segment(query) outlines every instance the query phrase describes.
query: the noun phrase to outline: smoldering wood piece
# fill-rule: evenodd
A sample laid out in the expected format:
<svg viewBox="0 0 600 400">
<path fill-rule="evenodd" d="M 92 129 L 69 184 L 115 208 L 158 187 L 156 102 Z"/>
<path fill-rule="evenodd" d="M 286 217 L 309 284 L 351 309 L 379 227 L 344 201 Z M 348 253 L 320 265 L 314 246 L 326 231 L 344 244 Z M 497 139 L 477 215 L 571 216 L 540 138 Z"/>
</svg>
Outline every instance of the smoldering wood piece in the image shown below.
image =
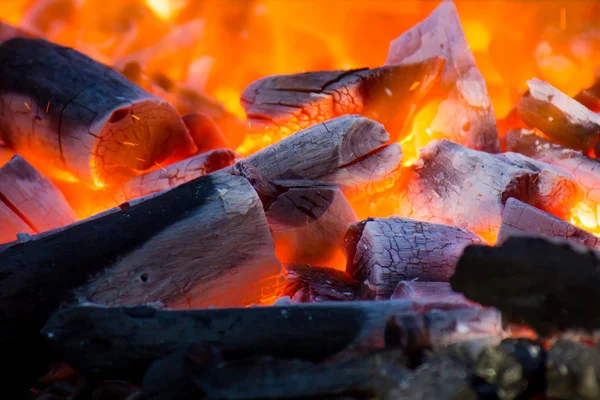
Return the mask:
<svg viewBox="0 0 600 400">
<path fill-rule="evenodd" d="M 400 281 L 396 287 L 390 299 L 407 300 L 418 300 L 440 302 L 446 302 L 467 303 L 469 302 L 464 295 L 453 291 L 448 282 L 431 282 L 415 280 L 408 281 Z"/>
<path fill-rule="evenodd" d="M 561 339 L 552 345 L 547 352 L 546 367 L 546 378 L 547 384 L 546 393 L 549 398 L 559 398 L 569 400 L 582 399 L 586 400 L 597 399 L 600 395 L 600 351 L 596 348 L 583 344 Z"/>
<path fill-rule="evenodd" d="M 348 301 L 369 300 L 374 298 L 374 293 L 367 285 L 352 278 L 345 272 L 331 268 L 301 264 L 293 264 L 291 265 L 285 265 L 286 279 L 286 286 L 282 294 L 289 296 L 294 302 L 303 303 L 312 303 L 328 301 Z"/>
<path fill-rule="evenodd" d="M 391 42 L 385 65 L 403 65 L 421 62 L 433 56 L 440 56 L 447 59 L 440 84 L 448 92 L 441 99 L 437 114 L 430 126 L 431 131 L 443 133 L 444 137 L 473 149 L 494 153 L 500 152 L 500 146 L 493 107 L 488 94 L 485 80 L 478 69 L 462 28 L 456 7 L 452 1 L 443 1 L 428 17 Z"/>
<path fill-rule="evenodd" d="M 526 82 L 529 89 L 521 99 L 518 106 L 519 117 L 527 124 L 538 129 L 549 137 L 564 145 L 577 150 L 588 151 L 597 139 L 600 133 L 600 116 L 593 112 L 577 101 L 568 96 L 544 81 L 535 78 Z"/>
<path fill-rule="evenodd" d="M 144 170 L 164 161 L 182 158 L 193 153 L 195 146 L 185 126 L 173 106 L 137 86 L 115 71 L 72 49 L 50 43 L 44 40 L 25 37 L 15 37 L 0 42 L 0 83 L 1 139 L 21 154 L 37 158 L 69 172 L 93 187 L 111 186 L 135 175 L 137 170 Z"/>
<path fill-rule="evenodd" d="M 0 221 L 0 243 L 14 241 L 18 232 L 33 234 L 61 227 L 77 221 L 77 217 L 62 193 L 48 180 L 19 155 L 14 155 L 11 160 L 0 168 L 0 203 L 2 203 Z"/>
<path fill-rule="evenodd" d="M 200 113 L 187 114 L 182 118 L 184 123 L 188 129 L 188 131 L 193 140 L 196 145 L 198 154 L 202 154 L 211 150 L 228 147 L 228 143 L 219 126 L 207 115 Z"/>
<path fill-rule="evenodd" d="M 586 247 L 560 240 L 535 237 L 511 237 L 501 245 L 496 247 L 473 245 L 467 247 L 458 261 L 455 273 L 450 280 L 453 290 L 464 293 L 466 297 L 483 305 L 496 307 L 508 316 L 528 324 L 539 333 L 544 335 L 554 330 L 569 329 L 599 329 L 600 319 L 596 312 L 599 302 L 597 294 L 600 289 L 600 257 L 597 252 Z"/>
<path fill-rule="evenodd" d="M 400 350 L 386 350 L 357 356 L 343 362 L 319 364 L 299 359 L 279 359 L 267 356 L 222 361 L 206 355 L 205 345 L 200 344 L 191 345 L 154 363 L 145 374 L 142 385 L 145 400 L 180 400 L 204 398 L 269 399 L 317 399 L 338 398 L 335 396 L 349 396 L 360 399 L 379 398 L 406 381 L 411 372 L 404 366 L 405 359 Z"/>
<path fill-rule="evenodd" d="M 351 225 L 345 237 L 347 260 L 346 271 L 354 278 L 372 287 L 376 294 L 377 299 L 389 299 L 400 281 L 416 279 L 427 281 L 448 281 L 454 270 L 454 266 L 464 247 L 470 244 L 484 242 L 480 237 L 464 229 L 443 225 L 396 217 L 388 218 L 371 218 Z"/>
<path fill-rule="evenodd" d="M 393 66 L 371 69 L 309 72 L 289 75 L 276 75 L 263 78 L 249 85 L 242 94 L 241 103 L 245 110 L 248 118 L 249 134 L 256 136 L 270 135 L 275 142 L 300 130 L 345 114 L 359 114 L 377 121 L 384 125 L 394 140 L 399 138 L 410 124 L 411 119 L 423 99 L 439 82 L 445 61 L 440 57 L 432 57 L 409 65 Z"/>
<path fill-rule="evenodd" d="M 408 171 L 407 186 L 400 203 L 400 215 L 421 220 L 452 225 L 470 230 L 493 242 L 501 224 L 501 216 L 507 198 L 514 197 L 563 219 L 568 215 L 581 194 L 581 190 L 569 175 L 550 165 L 515 153 L 491 154 L 470 149 L 444 139 L 430 143 L 421 151 L 420 158 Z"/>
<path fill-rule="evenodd" d="M 263 149 L 248 157 L 247 161 L 257 167 L 267 181 L 285 178 L 319 180 L 338 185 L 349 199 L 359 198 L 374 192 L 390 179 L 394 180 L 399 177 L 402 159 L 402 150 L 398 143 L 389 144 L 390 136 L 381 124 L 369 119 L 356 115 L 346 115 L 305 129 L 270 146 Z"/>
<path fill-rule="evenodd" d="M 600 112 L 600 77 L 598 77 L 593 85 L 590 87 L 580 91 L 574 98 L 577 101 L 585 106 L 589 109 L 594 112 Z"/>
<path fill-rule="evenodd" d="M 278 258 L 284 263 L 304 263 L 320 265 L 326 264 L 342 251 L 344 235 L 349 224 L 359 220 L 347 199 L 337 186 L 325 182 L 302 180 L 277 180 L 271 182 L 278 193 L 277 197 L 265 208 L 265 214 L 275 242 Z"/>
<path fill-rule="evenodd" d="M 119 189 L 115 196 L 117 203 L 115 205 L 137 198 L 169 189 L 186 182 L 224 168 L 231 166 L 241 158 L 237 153 L 229 149 L 218 149 L 197 155 L 164 167 L 161 166 L 153 171 L 136 177 L 129 180 Z"/>
<path fill-rule="evenodd" d="M 508 239 L 508 237 L 522 234 L 539 235 L 544 237 L 564 239 L 582 245 L 592 248 L 599 249 L 600 245 L 599 238 L 592 234 L 550 214 L 520 201 L 514 198 L 509 198 L 506 203 L 502 216 L 502 223 L 497 237 L 496 244 L 501 244 Z"/>
</svg>

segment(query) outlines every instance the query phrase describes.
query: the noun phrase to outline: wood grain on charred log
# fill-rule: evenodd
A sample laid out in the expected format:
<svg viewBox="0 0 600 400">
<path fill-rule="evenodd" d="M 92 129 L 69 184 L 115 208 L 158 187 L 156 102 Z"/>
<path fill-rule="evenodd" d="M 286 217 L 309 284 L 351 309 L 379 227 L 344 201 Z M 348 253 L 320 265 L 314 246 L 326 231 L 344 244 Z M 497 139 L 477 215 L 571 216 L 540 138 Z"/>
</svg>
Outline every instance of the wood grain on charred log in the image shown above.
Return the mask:
<svg viewBox="0 0 600 400">
<path fill-rule="evenodd" d="M 587 152 L 600 134 L 600 116 L 596 114 L 577 101 L 545 82 L 535 78 L 526 82 L 529 89 L 519 102 L 518 109 L 519 116 L 523 122 L 542 131 L 547 136 L 569 147 Z"/>
<path fill-rule="evenodd" d="M 289 75 L 279 75 L 263 78 L 249 85 L 242 94 L 242 103 L 247 113 L 250 135 L 257 141 L 266 134 L 275 142 L 298 131 L 339 116 L 347 114 L 359 114 L 382 123 L 395 140 L 405 132 L 419 104 L 439 81 L 444 65 L 444 60 L 439 57 L 433 57 L 414 64 L 361 70 L 311 72 Z"/>
<path fill-rule="evenodd" d="M 170 104 L 140 88 L 115 71 L 74 50 L 41 40 L 24 37 L 14 37 L 0 43 L 0 105 L 2 112 L 0 119 L 0 138 L 26 156 L 30 155 L 68 171 L 92 187 L 109 186 L 163 161 L 189 155 L 195 150 L 195 146 L 177 112 Z"/>
<path fill-rule="evenodd" d="M 407 188 L 400 203 L 400 215 L 421 220 L 452 225 L 468 229 L 482 236 L 493 243 L 501 224 L 501 216 L 506 200 L 513 197 L 563 218 L 569 215 L 570 211 L 580 196 L 580 189 L 570 176 L 548 164 L 513 153 L 491 154 L 466 148 L 447 140 L 439 140 L 429 144 L 421 152 L 420 158 L 409 170 Z"/>
<path fill-rule="evenodd" d="M 439 106 L 437 114 L 430 126 L 431 131 L 443 133 L 444 137 L 474 149 L 494 153 L 501 152 L 492 104 L 488 95 L 485 80 L 476 66 L 475 61 L 464 34 L 456 7 L 452 1 L 443 1 L 427 18 L 413 27 L 391 42 L 387 59 L 384 65 L 404 65 L 421 62 L 433 56 L 441 56 L 447 59 L 440 85 L 448 91 Z"/>
<path fill-rule="evenodd" d="M 501 244 L 508 239 L 508 237 L 522 234 L 535 235 L 539 235 L 544 237 L 564 239 L 576 243 L 592 248 L 600 249 L 600 242 L 598 237 L 548 213 L 513 198 L 507 200 L 502 216 L 502 223 L 499 231 L 496 244 Z"/>
<path fill-rule="evenodd" d="M 557 329 L 599 329 L 600 319 L 596 311 L 600 305 L 597 294 L 600 289 L 600 255 L 591 249 L 565 241 L 535 237 L 511 237 L 498 247 L 472 245 L 467 247 L 458 261 L 455 273 L 450 280 L 453 290 L 464 293 L 469 299 L 485 305 L 496 307 L 509 316 L 525 322 L 542 335 Z"/>
<path fill-rule="evenodd" d="M 397 179 L 400 175 L 402 152 L 400 145 L 396 143 L 389 144 L 390 136 L 381 124 L 366 118 L 355 115 L 346 115 L 305 129 L 262 150 L 247 158 L 247 161 L 257 167 L 266 180 L 285 179 L 304 179 L 324 181 L 338 185 L 349 199 L 362 197 L 383 189 L 385 182 Z"/>
<path fill-rule="evenodd" d="M 353 278 L 364 282 L 375 290 L 377 299 L 389 299 L 400 281 L 416 279 L 427 281 L 447 281 L 454 271 L 454 266 L 464 247 L 474 243 L 484 243 L 481 238 L 465 229 L 402 218 L 372 218 L 352 225 L 346 235 L 347 271 Z"/>
</svg>

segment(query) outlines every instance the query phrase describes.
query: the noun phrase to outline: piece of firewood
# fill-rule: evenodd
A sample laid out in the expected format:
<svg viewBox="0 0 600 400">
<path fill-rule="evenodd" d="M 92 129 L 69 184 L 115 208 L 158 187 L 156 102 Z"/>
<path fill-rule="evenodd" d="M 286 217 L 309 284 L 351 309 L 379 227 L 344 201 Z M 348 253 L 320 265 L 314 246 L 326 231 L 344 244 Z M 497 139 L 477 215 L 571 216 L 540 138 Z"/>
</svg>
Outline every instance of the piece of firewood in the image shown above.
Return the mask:
<svg viewBox="0 0 600 400">
<path fill-rule="evenodd" d="M 286 277 L 286 286 L 282 294 L 289 296 L 293 302 L 304 303 L 312 303 L 328 301 L 347 301 L 368 300 L 374 298 L 374 293 L 367 285 L 352 278 L 345 272 L 331 268 L 307 265 L 308 264 L 295 264 L 291 265 L 285 265 Z"/>
<path fill-rule="evenodd" d="M 347 199 L 336 185 L 318 181 L 300 180 L 277 180 L 271 182 L 277 194 L 276 198 L 266 206 L 265 211 L 266 217 L 274 239 L 277 256 L 282 263 L 304 263 L 320 265 L 326 265 L 338 254 L 342 251 L 344 235 L 349 225 L 358 219 Z"/>
<path fill-rule="evenodd" d="M 38 233 L 65 226 L 77 221 L 77 217 L 61 192 L 48 180 L 19 155 L 15 155 L 11 160 L 0 168 L 0 204 L 2 204 L 2 215 L 0 219 L 0 244 L 16 240 L 17 233 L 22 232 L 30 234 Z"/>
<path fill-rule="evenodd" d="M 384 182 L 397 179 L 400 175 L 402 151 L 398 143 L 389 144 L 390 136 L 381 124 L 367 118 L 355 115 L 346 115 L 308 128 L 267 147 L 247 158 L 247 161 L 257 167 L 266 180 L 285 179 L 304 179 L 324 181 L 338 185 L 349 199 L 359 198 L 382 189 Z"/>
<path fill-rule="evenodd" d="M 441 133 L 447 138 L 473 149 L 495 153 L 500 152 L 500 147 L 493 108 L 487 90 L 485 80 L 476 66 L 475 61 L 464 34 L 456 7 L 452 1 L 443 1 L 428 17 L 391 42 L 385 65 L 404 65 L 421 62 L 433 56 L 441 56 L 447 59 L 440 85 L 449 92 L 440 103 L 437 114 L 430 126 L 432 131 Z"/>
<path fill-rule="evenodd" d="M 501 224 L 501 216 L 506 200 L 511 196 L 565 219 L 580 196 L 580 188 L 568 175 L 548 164 L 513 153 L 491 154 L 470 149 L 445 139 L 429 143 L 421 152 L 419 160 L 408 169 L 408 183 L 400 203 L 399 214 L 411 218 L 446 224 L 468 229 L 482 236 L 493 243 Z"/>
<path fill-rule="evenodd" d="M 530 126 L 538 129 L 549 137 L 564 145 L 577 150 L 588 151 L 600 134 L 600 116 L 593 112 L 577 101 L 568 96 L 544 81 L 535 78 L 526 82 L 529 89 L 521 99 L 518 106 L 518 113 L 521 120 Z"/>
<path fill-rule="evenodd" d="M 359 114 L 382 123 L 395 140 L 402 136 L 410 125 L 412 117 L 425 97 L 438 84 L 445 61 L 440 57 L 433 57 L 410 65 L 340 71 L 307 72 L 298 74 L 269 76 L 253 83 L 244 90 L 241 101 L 248 118 L 249 133 L 256 143 L 261 143 L 261 138 L 268 134 L 272 142 L 276 142 L 298 131 L 339 116 L 347 114 Z"/>
<path fill-rule="evenodd" d="M 463 314 L 460 309 L 427 308 L 429 304 L 409 301 L 358 301 L 354 302 L 335 302 L 281 306 L 193 310 L 158 310 L 152 307 L 132 307 L 112 308 L 88 306 L 65 308 L 54 313 L 49 319 L 42 331 L 62 359 L 80 371 L 106 376 L 131 377 L 142 373 L 150 363 L 200 338 L 206 342 L 217 344 L 226 356 L 234 357 L 260 355 L 318 361 L 362 351 L 370 351 L 384 347 L 386 334 L 398 343 L 398 338 L 390 335 L 388 323 L 392 317 L 427 312 L 438 315 L 448 312 L 453 313 L 454 323 L 459 323 Z M 405 331 L 410 333 L 411 326 L 401 327 Z M 398 332 L 397 323 L 391 333 Z M 493 320 L 496 327 L 499 320 Z M 442 333 L 433 336 L 441 337 Z"/>
<path fill-rule="evenodd" d="M 364 282 L 375 290 L 377 299 L 389 299 L 400 281 L 415 279 L 427 281 L 447 281 L 453 273 L 455 264 L 463 249 L 470 244 L 484 242 L 481 238 L 465 229 L 404 218 L 372 218 L 351 225 L 345 239 L 347 262 L 346 270 L 353 278 Z"/>
<path fill-rule="evenodd" d="M 115 71 L 72 49 L 53 44 L 41 39 L 15 37 L 0 42 L 0 109 L 1 139 L 26 157 L 39 159 L 69 172 L 91 186 L 99 188 L 114 185 L 158 163 L 183 157 L 194 153 L 195 146 L 176 110 L 170 104 L 140 88 Z M 0 30 L 9 29 L 0 25 Z"/>
<path fill-rule="evenodd" d="M 466 297 L 483 305 L 496 307 L 509 316 L 528 324 L 543 336 L 553 330 L 570 329 L 600 329 L 600 319 L 596 311 L 600 305 L 597 294 L 600 289 L 600 256 L 594 250 L 566 241 L 536 237 L 511 237 L 500 246 L 494 247 L 479 245 L 468 246 L 458 260 L 455 273 L 450 280 L 453 290 L 464 293 Z"/>
<path fill-rule="evenodd" d="M 200 154 L 216 149 L 228 147 L 228 142 L 220 128 L 211 118 L 204 114 L 200 113 L 187 114 L 182 118 L 184 123 L 188 129 L 189 133 L 197 147 L 197 153 Z"/>
<path fill-rule="evenodd" d="M 588 88 L 582 90 L 573 98 L 577 101 L 585 106 L 589 109 L 594 112 L 600 112 L 600 76 L 597 76 L 596 80 L 593 85 Z"/>
<path fill-rule="evenodd" d="M 554 343 L 547 352 L 546 365 L 546 380 L 547 384 L 546 393 L 549 398 L 558 398 L 568 400 L 591 400 L 600 398 L 600 352 L 597 348 L 563 339 Z"/>
<path fill-rule="evenodd" d="M 548 213 L 531 206 L 514 198 L 507 199 L 502 216 L 502 222 L 497 239 L 496 244 L 501 244 L 510 237 L 525 233 L 531 235 L 539 235 L 544 237 L 564 239 L 576 243 L 592 248 L 600 249 L 600 242 L 598 237 Z"/>
<path fill-rule="evenodd" d="M 423 300 L 437 302 L 454 302 L 458 303 L 462 302 L 467 303 L 469 302 L 463 294 L 453 291 L 449 283 L 447 282 L 431 282 L 415 280 L 408 281 L 402 281 L 398 283 L 390 299 L 407 300 Z"/>
</svg>

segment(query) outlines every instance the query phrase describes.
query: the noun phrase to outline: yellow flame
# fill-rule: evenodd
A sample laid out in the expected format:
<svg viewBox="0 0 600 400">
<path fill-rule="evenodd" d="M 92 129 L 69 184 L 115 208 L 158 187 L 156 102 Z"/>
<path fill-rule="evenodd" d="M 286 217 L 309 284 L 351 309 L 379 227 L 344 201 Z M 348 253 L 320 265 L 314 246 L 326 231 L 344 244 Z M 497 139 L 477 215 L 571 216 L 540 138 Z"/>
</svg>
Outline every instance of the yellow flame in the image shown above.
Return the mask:
<svg viewBox="0 0 600 400">
<path fill-rule="evenodd" d="M 146 0 L 146 4 L 155 15 L 159 18 L 165 21 L 169 21 L 173 19 L 178 12 L 186 6 L 187 1 L 183 0 Z"/>
</svg>

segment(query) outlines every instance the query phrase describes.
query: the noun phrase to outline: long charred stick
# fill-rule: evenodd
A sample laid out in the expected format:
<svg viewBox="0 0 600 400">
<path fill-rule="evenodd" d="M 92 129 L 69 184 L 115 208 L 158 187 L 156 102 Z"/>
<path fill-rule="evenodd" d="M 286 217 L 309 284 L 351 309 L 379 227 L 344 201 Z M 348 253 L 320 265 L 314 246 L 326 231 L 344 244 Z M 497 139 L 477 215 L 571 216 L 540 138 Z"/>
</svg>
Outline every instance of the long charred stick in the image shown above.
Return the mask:
<svg viewBox="0 0 600 400">
<path fill-rule="evenodd" d="M 437 114 L 430 126 L 430 130 L 442 133 L 444 137 L 474 149 L 495 153 L 500 151 L 499 141 L 492 104 L 488 95 L 485 80 L 475 65 L 475 60 L 464 35 L 456 7 L 452 1 L 444 1 L 425 19 L 393 41 L 390 46 L 386 65 L 404 65 L 422 62 L 432 56 L 442 56 L 447 60 L 440 85 L 449 92 L 440 103 Z"/>
<path fill-rule="evenodd" d="M 382 123 L 395 140 L 405 132 L 420 102 L 439 81 L 444 65 L 444 59 L 435 57 L 411 65 L 342 71 L 311 72 L 291 75 L 281 75 L 266 77 L 251 84 L 242 94 L 242 104 L 247 112 L 250 134 L 263 136 L 268 133 L 273 141 L 277 141 L 290 135 L 297 131 L 345 114 L 359 114 Z"/>
<path fill-rule="evenodd" d="M 136 170 L 144 170 L 164 161 L 193 153 L 195 146 L 176 110 L 168 103 L 140 88 L 115 71 L 74 50 L 41 40 L 24 37 L 14 37 L 0 42 L 0 98 L 2 139 L 20 153 L 34 157 L 64 169 L 91 186 L 100 187 L 113 185 L 136 174 Z M 14 29 L 3 24 L 0 31 Z"/>
<path fill-rule="evenodd" d="M 346 235 L 347 271 L 353 278 L 365 282 L 374 288 L 377 299 L 389 299 L 400 280 L 447 281 L 454 271 L 455 264 L 462 251 L 467 245 L 484 242 L 481 238 L 465 229 L 401 218 L 374 218 L 352 224 Z"/>
<path fill-rule="evenodd" d="M 553 87 L 549 84 L 538 79 L 533 79 L 527 82 L 529 89 L 527 93 L 522 97 L 518 106 L 518 113 L 521 120 L 530 126 L 537 128 L 546 135 L 567 146 L 578 150 L 587 151 L 597 139 L 600 133 L 600 117 L 580 103 Z"/>
<path fill-rule="evenodd" d="M 74 222 L 78 219 L 62 194 L 48 179 L 44 177 L 20 156 L 15 155 L 9 162 L 0 168 L 0 201 L 2 212 L 0 219 L 0 243 L 16 240 L 16 234 L 20 232 L 33 234 L 61 227 Z"/>
<path fill-rule="evenodd" d="M 354 115 L 346 115 L 305 129 L 248 157 L 247 161 L 257 167 L 266 180 L 285 179 L 299 179 L 320 180 L 338 185 L 349 199 L 365 196 L 381 189 L 386 180 L 394 180 L 399 177 L 402 158 L 402 151 L 398 143 L 388 144 L 390 137 L 381 124 L 366 118 Z M 376 170 L 371 168 L 378 163 Z"/>
<path fill-rule="evenodd" d="M 513 153 L 507 153 L 499 155 L 485 153 L 466 148 L 447 140 L 441 140 L 430 143 L 422 150 L 419 161 L 410 168 L 405 198 L 401 201 L 400 214 L 407 217 L 466 228 L 492 241 L 500 227 L 502 210 L 507 199 L 513 197 L 565 219 L 580 196 L 580 188 L 568 175 L 550 165 Z"/>
<path fill-rule="evenodd" d="M 501 244 L 511 236 L 525 233 L 547 237 L 563 239 L 592 248 L 600 249 L 600 243 L 598 237 L 565 221 L 545 212 L 520 201 L 514 198 L 510 198 L 506 203 L 502 216 L 502 223 L 498 235 L 496 243 Z"/>
</svg>

